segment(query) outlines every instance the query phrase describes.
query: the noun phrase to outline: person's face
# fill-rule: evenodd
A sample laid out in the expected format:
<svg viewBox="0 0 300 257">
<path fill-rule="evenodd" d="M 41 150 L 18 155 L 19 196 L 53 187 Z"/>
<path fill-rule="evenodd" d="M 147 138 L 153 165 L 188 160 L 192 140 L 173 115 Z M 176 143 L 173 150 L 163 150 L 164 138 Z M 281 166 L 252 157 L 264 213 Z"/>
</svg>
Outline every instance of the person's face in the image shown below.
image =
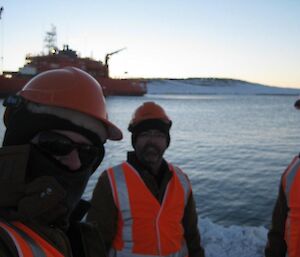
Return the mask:
<svg viewBox="0 0 300 257">
<path fill-rule="evenodd" d="M 164 153 L 167 148 L 167 135 L 158 130 L 154 129 L 151 130 L 149 130 L 142 132 L 137 136 L 135 144 L 135 152 L 140 162 L 146 166 L 151 166 L 160 164 L 162 160 L 163 156 Z"/>
</svg>

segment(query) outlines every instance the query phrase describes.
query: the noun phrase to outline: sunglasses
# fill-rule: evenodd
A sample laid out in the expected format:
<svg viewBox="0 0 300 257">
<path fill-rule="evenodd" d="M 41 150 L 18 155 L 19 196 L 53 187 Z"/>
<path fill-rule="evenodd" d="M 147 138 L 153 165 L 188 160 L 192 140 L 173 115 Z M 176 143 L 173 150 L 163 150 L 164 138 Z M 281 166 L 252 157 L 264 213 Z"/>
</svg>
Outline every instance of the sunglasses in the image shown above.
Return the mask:
<svg viewBox="0 0 300 257">
<path fill-rule="evenodd" d="M 101 162 L 104 156 L 105 151 L 103 145 L 99 146 L 90 145 L 81 143 L 77 143 L 72 140 L 68 137 L 64 135 L 55 132 L 49 131 L 44 131 L 39 134 L 37 141 L 35 144 L 39 149 L 53 156 L 64 156 L 70 154 L 73 150 L 77 150 L 79 158 L 83 166 L 87 166 L 91 164 L 97 164 Z"/>
</svg>

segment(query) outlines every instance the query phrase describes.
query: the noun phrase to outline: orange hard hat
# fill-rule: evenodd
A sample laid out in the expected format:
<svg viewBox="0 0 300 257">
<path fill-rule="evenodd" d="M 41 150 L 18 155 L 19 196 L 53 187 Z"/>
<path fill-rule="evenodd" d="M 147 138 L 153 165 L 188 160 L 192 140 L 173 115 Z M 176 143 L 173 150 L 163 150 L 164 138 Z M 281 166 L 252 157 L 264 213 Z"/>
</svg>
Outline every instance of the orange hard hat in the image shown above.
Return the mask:
<svg viewBox="0 0 300 257">
<path fill-rule="evenodd" d="M 65 67 L 67 68 L 46 71 L 38 75 L 29 81 L 19 93 L 20 96 L 27 100 L 35 103 L 64 108 L 80 112 L 101 121 L 104 126 L 106 127 L 108 135 L 108 139 L 114 140 L 118 140 L 122 139 L 122 134 L 121 130 L 109 121 L 106 109 L 106 105 L 101 86 L 91 75 L 75 67 Z"/>
<path fill-rule="evenodd" d="M 144 102 L 141 106 L 137 108 L 133 114 L 131 121 L 130 121 L 128 129 L 132 132 L 133 128 L 142 122 L 148 120 L 160 120 L 165 123 L 171 127 L 172 122 L 162 107 L 154 102 Z"/>
</svg>

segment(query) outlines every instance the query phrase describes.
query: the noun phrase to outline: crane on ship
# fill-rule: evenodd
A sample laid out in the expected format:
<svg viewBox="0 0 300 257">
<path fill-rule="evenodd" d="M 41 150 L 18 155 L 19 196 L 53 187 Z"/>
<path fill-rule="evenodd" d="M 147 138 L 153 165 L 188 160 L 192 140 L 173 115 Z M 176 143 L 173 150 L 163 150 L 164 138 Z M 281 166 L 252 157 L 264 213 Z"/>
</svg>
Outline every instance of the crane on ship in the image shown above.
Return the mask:
<svg viewBox="0 0 300 257">
<path fill-rule="evenodd" d="M 106 70 L 107 72 L 106 77 L 109 77 L 109 68 L 108 63 L 111 56 L 120 52 L 126 49 L 126 47 L 122 48 L 113 52 L 106 54 L 105 59 L 105 64 Z"/>
</svg>

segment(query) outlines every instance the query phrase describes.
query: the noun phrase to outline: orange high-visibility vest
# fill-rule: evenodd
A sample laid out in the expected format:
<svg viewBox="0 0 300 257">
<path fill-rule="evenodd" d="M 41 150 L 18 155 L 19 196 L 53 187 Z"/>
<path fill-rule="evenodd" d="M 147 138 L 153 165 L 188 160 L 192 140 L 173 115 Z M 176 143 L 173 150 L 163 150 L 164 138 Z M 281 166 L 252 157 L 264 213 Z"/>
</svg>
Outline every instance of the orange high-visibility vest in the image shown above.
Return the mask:
<svg viewBox="0 0 300 257">
<path fill-rule="evenodd" d="M 296 156 L 283 175 L 282 184 L 283 182 L 283 187 L 286 197 L 289 210 L 287 218 L 285 225 L 285 239 L 287 246 L 287 257 L 300 257 L 300 160 L 298 156 Z"/>
<path fill-rule="evenodd" d="M 12 241 L 16 248 L 18 253 L 19 257 L 63 257 L 65 256 L 61 253 L 49 243 L 35 232 L 28 227 L 23 224 L 19 222 L 15 222 L 9 223 L 0 219 L 0 225 L 1 231 L 7 234 Z"/>
<path fill-rule="evenodd" d="M 169 167 L 173 175 L 166 188 L 163 201 L 160 203 L 149 190 L 137 171 L 129 164 L 129 163 L 125 162 L 117 166 L 108 169 L 108 174 L 115 203 L 119 211 L 117 227 L 117 232 L 112 245 L 110 256 L 135 257 L 143 256 L 144 257 L 151 256 L 188 257 L 186 243 L 184 237 L 184 229 L 182 223 L 184 212 L 191 190 L 190 184 L 186 176 L 180 169 L 169 164 Z"/>
</svg>

